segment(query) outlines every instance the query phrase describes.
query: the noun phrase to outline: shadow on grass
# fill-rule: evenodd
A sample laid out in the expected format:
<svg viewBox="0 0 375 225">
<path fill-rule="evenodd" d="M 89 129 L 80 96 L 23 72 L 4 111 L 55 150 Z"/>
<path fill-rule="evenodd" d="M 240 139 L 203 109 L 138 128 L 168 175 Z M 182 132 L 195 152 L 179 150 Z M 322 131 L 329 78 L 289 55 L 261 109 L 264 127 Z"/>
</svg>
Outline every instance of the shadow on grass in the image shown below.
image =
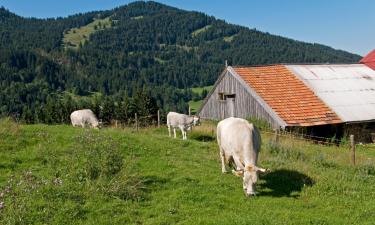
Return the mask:
<svg viewBox="0 0 375 225">
<path fill-rule="evenodd" d="M 261 180 L 265 181 L 265 183 L 260 184 L 261 190 L 259 194 L 263 196 L 284 197 L 298 197 L 304 186 L 313 186 L 315 182 L 314 183 L 313 179 L 302 173 L 296 171 L 290 170 L 282 170 L 278 170 L 268 173 L 261 177 Z"/>
<path fill-rule="evenodd" d="M 169 182 L 169 179 L 163 178 L 156 176 L 142 176 L 141 179 L 143 183 L 146 187 L 147 192 L 149 192 L 162 188 L 165 184 Z"/>
<path fill-rule="evenodd" d="M 191 136 L 191 140 L 192 139 L 202 142 L 210 142 L 215 141 L 216 138 L 211 135 L 205 134 L 192 134 Z"/>
</svg>

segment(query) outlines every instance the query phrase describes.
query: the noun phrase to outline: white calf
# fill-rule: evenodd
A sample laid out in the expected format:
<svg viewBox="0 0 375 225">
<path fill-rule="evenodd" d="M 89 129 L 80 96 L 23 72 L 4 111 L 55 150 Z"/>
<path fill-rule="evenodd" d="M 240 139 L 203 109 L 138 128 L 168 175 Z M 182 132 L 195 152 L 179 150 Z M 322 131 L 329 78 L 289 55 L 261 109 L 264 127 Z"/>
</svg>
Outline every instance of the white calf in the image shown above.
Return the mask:
<svg viewBox="0 0 375 225">
<path fill-rule="evenodd" d="M 180 114 L 175 112 L 169 112 L 167 115 L 167 124 L 170 138 L 171 136 L 171 128 L 173 128 L 174 134 L 174 138 L 176 138 L 176 128 L 180 128 L 180 129 L 182 133 L 182 139 L 185 140 L 187 139 L 187 133 L 186 131 L 192 126 L 199 125 L 200 121 L 200 120 L 199 116 L 189 116 L 184 114 Z"/>
</svg>

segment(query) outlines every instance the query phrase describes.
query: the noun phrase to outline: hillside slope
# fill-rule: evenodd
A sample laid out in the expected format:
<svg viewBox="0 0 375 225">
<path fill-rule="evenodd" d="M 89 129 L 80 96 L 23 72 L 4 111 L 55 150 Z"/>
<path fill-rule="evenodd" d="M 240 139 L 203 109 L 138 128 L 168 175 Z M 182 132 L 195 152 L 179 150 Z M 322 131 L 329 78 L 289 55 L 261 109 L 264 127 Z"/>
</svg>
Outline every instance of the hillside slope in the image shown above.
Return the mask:
<svg viewBox="0 0 375 225">
<path fill-rule="evenodd" d="M 74 15 L 66 18 L 48 19 L 22 18 L 2 8 L 0 10 L 0 79 L 0 88 L 5 91 L 0 92 L 0 114 L 26 118 L 27 122 L 40 121 L 47 122 L 41 112 L 47 102 L 48 97 L 55 99 L 65 91 L 79 95 L 88 95 L 99 92 L 106 96 L 111 96 L 111 100 L 114 104 L 121 103 L 125 97 L 132 97 L 141 89 L 154 99 L 158 107 L 167 110 L 186 111 L 188 102 L 192 95 L 189 87 L 212 85 L 223 68 L 225 59 L 232 65 L 242 64 L 251 65 L 256 64 L 314 62 L 358 62 L 360 56 L 321 45 L 306 43 L 231 24 L 202 13 L 186 11 L 153 2 L 135 2 L 115 9 Z M 105 29 L 97 27 L 95 21 L 106 21 Z M 70 43 L 73 47 L 65 48 Z"/>
<path fill-rule="evenodd" d="M 288 148 L 276 148 L 269 145 L 269 137 L 262 132 L 263 144 L 259 165 L 273 169 L 269 174 L 261 176 L 257 186 L 259 194 L 256 198 L 246 198 L 243 193 L 241 179 L 231 174 L 221 174 L 219 155 L 216 142 L 199 142 L 201 136 L 211 136 L 210 127 L 195 128 L 188 136 L 189 140 L 169 139 L 166 129 L 149 129 L 136 132 L 129 130 L 103 129 L 99 131 L 62 126 L 31 125 L 25 126 L 7 122 L 0 122 L 0 188 L 1 193 L 0 224 L 250 224 L 371 224 L 375 219 L 375 191 L 374 166 L 369 158 L 374 158 L 374 152 L 359 145 L 356 168 L 349 165 L 349 152 L 341 148 L 315 145 L 304 142 L 291 142 Z"/>
</svg>

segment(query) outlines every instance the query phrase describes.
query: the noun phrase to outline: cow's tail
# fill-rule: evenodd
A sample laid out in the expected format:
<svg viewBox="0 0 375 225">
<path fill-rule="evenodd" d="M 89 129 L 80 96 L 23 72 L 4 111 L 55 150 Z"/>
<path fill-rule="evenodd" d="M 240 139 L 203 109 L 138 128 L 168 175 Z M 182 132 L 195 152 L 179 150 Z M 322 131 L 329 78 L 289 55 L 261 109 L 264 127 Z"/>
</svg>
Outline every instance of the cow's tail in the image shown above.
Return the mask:
<svg viewBox="0 0 375 225">
<path fill-rule="evenodd" d="M 260 147 L 261 141 L 259 131 L 255 125 L 251 123 L 249 126 L 251 132 L 250 136 L 251 134 L 250 142 L 250 146 L 249 146 L 252 154 L 252 158 L 254 161 L 254 165 L 258 164 L 257 163 L 258 157 L 258 155 L 260 151 Z"/>
</svg>

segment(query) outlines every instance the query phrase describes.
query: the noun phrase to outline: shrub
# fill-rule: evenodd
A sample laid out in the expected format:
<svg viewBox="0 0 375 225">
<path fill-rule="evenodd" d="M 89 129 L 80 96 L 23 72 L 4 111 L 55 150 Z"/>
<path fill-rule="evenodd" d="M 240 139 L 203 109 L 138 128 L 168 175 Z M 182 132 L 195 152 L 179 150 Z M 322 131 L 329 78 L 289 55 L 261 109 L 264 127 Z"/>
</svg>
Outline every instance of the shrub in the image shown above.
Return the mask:
<svg viewBox="0 0 375 225">
<path fill-rule="evenodd" d="M 282 159 L 292 160 L 296 160 L 305 161 L 306 159 L 306 155 L 301 151 L 297 149 L 292 148 L 288 146 L 286 146 L 279 144 L 274 143 L 276 142 L 271 141 L 269 143 L 268 141 L 267 147 L 266 147 L 271 154 L 281 158 Z"/>
<path fill-rule="evenodd" d="M 118 173 L 122 170 L 123 166 L 123 158 L 120 151 L 118 143 L 113 140 L 114 139 L 106 138 L 99 134 L 88 133 L 83 136 L 80 136 L 78 139 L 84 152 L 82 156 L 84 162 L 86 174 L 85 177 L 87 177 L 91 180 L 94 180 L 100 177 L 110 177 Z M 82 174 L 78 174 L 80 180 L 82 178 Z"/>
</svg>

